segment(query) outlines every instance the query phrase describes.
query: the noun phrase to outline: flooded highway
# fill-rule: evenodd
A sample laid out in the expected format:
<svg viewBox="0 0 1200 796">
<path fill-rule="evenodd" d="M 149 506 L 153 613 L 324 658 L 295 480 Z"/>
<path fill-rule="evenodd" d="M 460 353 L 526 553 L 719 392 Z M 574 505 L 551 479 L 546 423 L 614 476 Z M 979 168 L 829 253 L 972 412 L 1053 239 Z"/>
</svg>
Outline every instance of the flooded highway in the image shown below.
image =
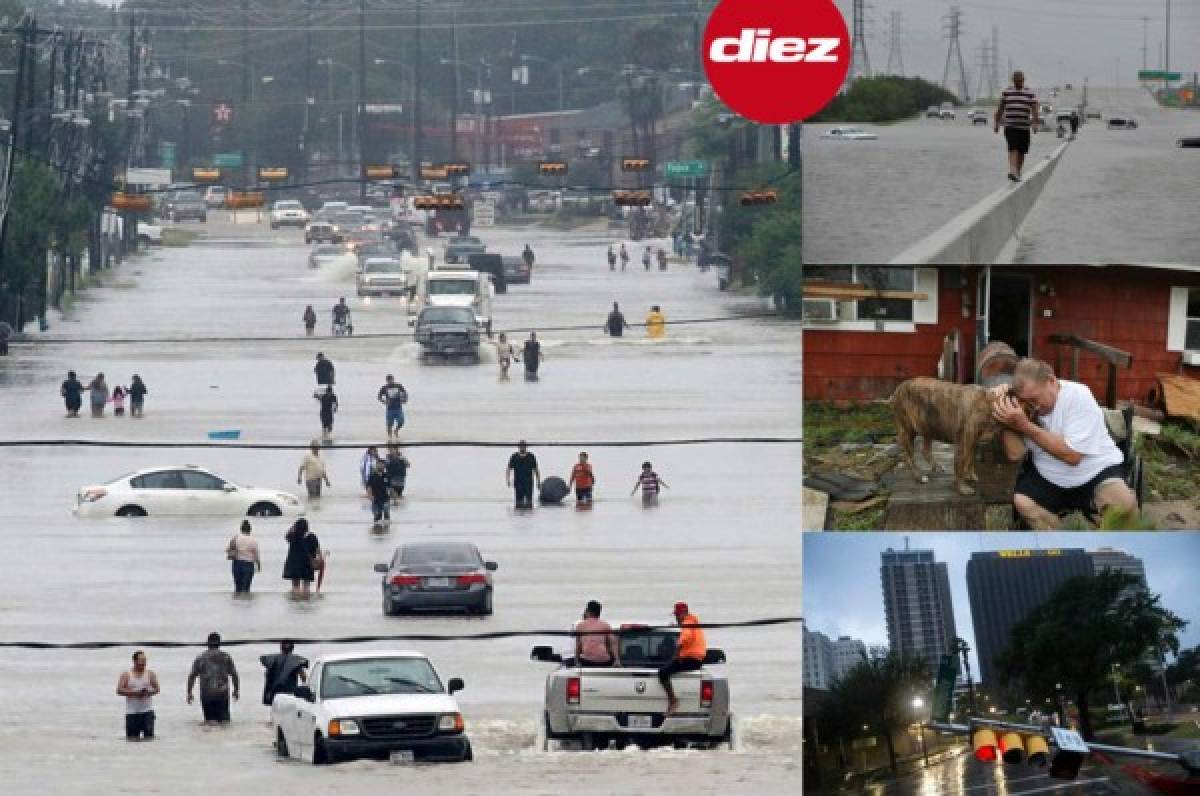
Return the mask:
<svg viewBox="0 0 1200 796">
<path fill-rule="evenodd" d="M 1200 135 L 1200 112 L 1161 108 L 1140 88 L 1088 88 L 1088 109 L 1101 111 L 1105 120 L 1090 120 L 1064 154 L 1040 199 L 1027 218 L 1015 260 L 1028 263 L 1195 263 L 1200 251 L 1200 230 L 1192 207 L 1200 179 L 1196 150 L 1176 147 L 1178 137 Z M 988 125 L 973 125 L 966 117 L 967 108 L 959 108 L 956 120 L 913 119 L 890 125 L 865 125 L 879 140 L 843 141 L 820 138 L 832 125 L 806 125 L 804 148 L 804 259 L 810 263 L 883 263 L 942 226 L 958 213 L 1007 184 L 1003 137 L 992 132 L 989 116 Z M 1062 143 L 1053 132 L 1033 135 L 1027 168 Z M 1083 96 L 1078 87 L 1051 99 L 1044 88 L 1035 88 L 1041 101 L 1060 107 L 1078 106 Z M 1105 121 L 1116 113 L 1134 116 L 1139 126 L 1134 130 L 1108 130 Z"/>
<path fill-rule="evenodd" d="M 586 442 L 799 435 L 800 344 L 798 327 L 764 316 L 760 299 L 717 291 L 715 274 L 676 264 L 667 272 L 608 272 L 603 253 L 618 233 L 596 226 L 573 232 L 510 228 L 476 229 L 491 250 L 516 255 L 527 241 L 537 253 L 533 282 L 494 299 L 496 329 L 540 329 L 545 358 L 538 383 L 501 379 L 491 350 L 479 365 L 422 365 L 411 339 L 304 339 L 300 313 L 311 303 L 319 314 L 318 334 L 329 329 L 329 307 L 346 295 L 357 334 L 408 332 L 403 299 L 357 299 L 350 263 L 310 271 L 299 233 L 253 232 L 217 222 L 210 235 L 255 235 L 254 240 L 156 250 L 105 274 L 34 347 L 19 346 L 0 365 L 0 441 L 70 438 L 119 442 L 198 442 L 214 429 L 239 429 L 242 442 L 303 445 L 319 433 L 312 364 L 319 350 L 335 362 L 340 405 L 332 441 L 353 446 L 325 451 L 332 487 L 306 513 L 331 560 L 323 595 L 308 602 L 290 600 L 282 573 L 286 519 L 253 519 L 264 562 L 249 599 L 234 599 L 225 548 L 238 518 L 77 519 L 71 514 L 77 488 L 151 465 L 202 465 L 237 483 L 303 492 L 295 483 L 301 450 L 52 446 L 6 448 L 0 463 L 0 518 L 7 536 L 0 578 L 2 640 L 130 642 L 117 648 L 85 651 L 0 649 L 7 719 L 0 731 L 0 775 L 10 792 L 94 793 L 96 781 L 115 791 L 182 791 L 372 793 L 393 787 L 461 793 L 795 792 L 799 784 L 801 636 L 797 625 L 708 631 L 709 645 L 725 649 L 737 729 L 734 751 L 542 752 L 536 741 L 547 665 L 529 661 L 530 646 L 562 639 L 379 643 L 368 647 L 416 648 L 428 655 L 443 676 L 466 680 L 459 699 L 476 753 L 473 765 L 399 767 L 367 760 L 321 769 L 275 759 L 257 657 L 276 650 L 266 644 L 229 648 L 244 680 L 230 728 L 204 727 L 183 689 L 195 649 L 147 649 L 164 691 L 155 700 L 159 740 L 128 745 L 122 735 L 123 703 L 113 690 L 136 644 L 149 640 L 201 641 L 213 629 L 228 639 L 567 629 L 590 598 L 603 601 L 608 620 L 667 623 L 675 600 L 686 600 L 704 623 L 800 614 L 799 451 L 795 444 L 587 447 Z M 383 617 L 374 563 L 388 560 L 397 544 L 418 539 L 466 539 L 497 563 L 494 617 Z M 403 501 L 385 532 L 376 532 L 356 474 L 363 447 L 384 442 L 384 415 L 374 396 L 389 372 L 410 392 L 402 438 L 412 464 Z M 593 511 L 554 506 L 516 514 L 504 478 L 507 458 L 519 438 L 528 439 L 545 475 L 567 476 L 578 450 L 588 450 L 598 478 Z M 66 419 L 57 389 L 69 368 L 85 382 L 102 370 L 112 385 L 141 374 L 149 390 L 144 418 Z M 651 342 L 639 328 L 616 340 L 600 330 L 613 300 L 638 324 L 651 304 L 660 304 L 668 320 L 666 339 Z M 670 484 L 658 507 L 648 510 L 628 494 L 644 459 Z M 160 343 L 153 340 L 201 336 L 292 338 L 265 342 Z M 419 447 L 444 440 L 494 442 L 499 447 Z M 336 648 L 300 642 L 296 653 L 312 658 Z M 736 317 L 720 323 L 671 326 L 672 319 Z M 141 338 L 135 345 L 101 342 L 107 338 Z"/>
</svg>

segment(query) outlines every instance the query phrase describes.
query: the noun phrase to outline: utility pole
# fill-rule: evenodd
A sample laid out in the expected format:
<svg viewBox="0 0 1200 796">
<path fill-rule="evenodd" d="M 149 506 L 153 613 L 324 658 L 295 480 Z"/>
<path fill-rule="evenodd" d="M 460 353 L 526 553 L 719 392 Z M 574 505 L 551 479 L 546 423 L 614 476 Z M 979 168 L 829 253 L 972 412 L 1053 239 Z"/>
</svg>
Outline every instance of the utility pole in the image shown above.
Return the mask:
<svg viewBox="0 0 1200 796">
<path fill-rule="evenodd" d="M 21 25 L 18 47 L 15 80 L 10 116 L 10 125 L 8 144 L 5 160 L 2 192 L 0 192 L 0 275 L 4 270 L 4 252 L 11 199 L 11 191 L 16 161 L 15 156 L 22 125 L 21 121 L 24 111 L 22 107 L 22 87 L 24 80 L 30 42 L 31 21 L 27 19 Z M 18 318 L 16 329 L 20 332 L 22 319 Z M 21 299 L 18 295 L 18 307 Z"/>
<path fill-rule="evenodd" d="M 458 158 L 458 111 L 460 100 L 459 56 L 457 32 L 457 7 L 453 7 L 452 12 L 451 39 L 453 79 L 452 96 L 450 105 L 451 119 L 450 123 L 451 129 L 451 160 L 456 162 Z M 417 90 L 414 82 L 414 97 Z"/>
<path fill-rule="evenodd" d="M 1150 16 L 1142 16 L 1141 19 L 1143 23 L 1143 39 L 1142 54 L 1143 56 L 1142 67 L 1143 72 L 1148 70 L 1148 24 L 1150 20 Z"/>
<path fill-rule="evenodd" d="M 901 33 L 902 11 L 891 11 L 889 15 L 890 22 L 889 27 L 889 37 L 890 43 L 886 74 L 904 76 L 904 70 L 901 46 Z"/>
<path fill-rule="evenodd" d="M 365 98 L 367 73 L 366 68 L 365 43 L 365 6 L 366 0 L 359 0 L 359 9 L 358 64 L 356 133 L 358 140 L 358 172 L 360 200 L 365 204 L 366 194 L 365 167 L 367 162 L 367 151 L 365 131 L 365 117 L 366 113 Z"/>
<path fill-rule="evenodd" d="M 31 150 L 37 137 L 40 113 L 38 98 L 36 93 L 37 71 L 37 53 L 36 49 L 38 29 L 36 16 L 32 22 L 32 41 L 28 46 L 32 48 L 27 61 L 25 94 L 29 117 L 29 123 L 26 127 L 24 136 L 23 149 L 27 152 Z"/>
<path fill-rule="evenodd" d="M 1164 60 L 1164 89 L 1169 88 L 1170 84 L 1169 76 L 1170 72 L 1170 34 L 1171 12 L 1171 4 L 1170 0 L 1165 0 L 1165 7 Z"/>
<path fill-rule="evenodd" d="M 412 177 L 415 186 L 420 180 L 422 155 L 421 104 L 420 88 L 421 84 L 421 45 L 422 39 L 421 6 L 421 0 L 417 0 L 415 5 L 416 17 L 416 24 L 414 34 L 414 58 L 413 69 L 414 103 L 412 118 L 413 122 L 410 153 Z"/>
<path fill-rule="evenodd" d="M 242 68 L 241 107 L 238 120 L 238 124 L 242 131 L 243 151 L 242 155 L 243 185 L 247 187 L 251 184 L 252 169 L 256 164 L 252 163 L 250 139 L 251 130 L 247 118 L 250 114 L 251 86 L 251 74 L 249 60 L 249 43 L 248 20 L 249 0 L 241 0 L 242 53 Z"/>
<path fill-rule="evenodd" d="M 957 58 L 960 93 L 957 98 L 962 102 L 968 102 L 970 98 L 965 66 L 960 45 L 960 37 L 964 30 L 962 22 L 962 13 L 960 7 L 952 6 L 944 20 L 949 43 L 941 86 L 949 91 L 949 79 L 952 59 Z"/>
<path fill-rule="evenodd" d="M 870 63 L 865 41 L 865 0 L 853 0 L 853 25 L 851 63 L 848 74 L 847 82 L 851 84 L 860 77 L 869 77 L 871 73 Z"/>
<path fill-rule="evenodd" d="M 309 142 L 310 108 L 314 101 L 312 82 L 312 0 L 305 0 L 305 57 L 304 78 L 305 90 L 303 120 L 299 143 L 299 147 L 301 174 L 301 181 L 307 184 L 309 176 Z"/>
<path fill-rule="evenodd" d="M 992 26 L 991 62 L 990 97 L 997 97 L 1003 88 L 999 73 L 999 35 L 998 26 Z"/>
</svg>

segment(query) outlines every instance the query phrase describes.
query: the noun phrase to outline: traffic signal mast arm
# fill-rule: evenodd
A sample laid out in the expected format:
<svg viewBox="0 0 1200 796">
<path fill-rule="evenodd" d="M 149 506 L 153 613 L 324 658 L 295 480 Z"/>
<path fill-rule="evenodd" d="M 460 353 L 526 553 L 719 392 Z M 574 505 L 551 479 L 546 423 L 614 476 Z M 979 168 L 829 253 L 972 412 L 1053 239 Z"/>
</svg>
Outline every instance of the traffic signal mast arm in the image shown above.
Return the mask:
<svg viewBox="0 0 1200 796">
<path fill-rule="evenodd" d="M 989 728 L 997 731 L 997 735 L 1003 730 L 1033 734 L 1053 743 L 1049 726 L 1026 724 L 986 719 L 971 719 L 971 724 L 957 724 L 941 722 L 928 722 L 925 726 L 936 731 L 960 734 L 969 736 L 978 729 Z M 1103 744 L 1084 742 L 1090 751 L 1097 751 L 1112 755 L 1126 756 L 1179 764 L 1192 774 L 1200 773 L 1200 751 L 1195 751 L 1176 754 Z"/>
</svg>

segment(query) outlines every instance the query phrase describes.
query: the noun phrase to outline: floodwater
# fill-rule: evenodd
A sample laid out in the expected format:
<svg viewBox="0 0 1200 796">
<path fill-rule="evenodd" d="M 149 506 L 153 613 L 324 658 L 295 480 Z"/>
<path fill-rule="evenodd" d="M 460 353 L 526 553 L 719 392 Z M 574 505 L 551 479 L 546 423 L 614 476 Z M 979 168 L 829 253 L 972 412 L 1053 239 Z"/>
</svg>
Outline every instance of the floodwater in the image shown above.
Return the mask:
<svg viewBox="0 0 1200 796">
<path fill-rule="evenodd" d="M 134 345 L 78 341 L 17 348 L 0 366 L 0 440 L 81 438 L 120 441 L 199 441 L 212 429 L 241 429 L 243 442 L 304 444 L 319 431 L 312 368 L 318 349 L 335 361 L 340 402 L 333 441 L 356 446 L 326 452 L 333 488 L 306 513 L 331 558 L 325 592 L 310 602 L 289 601 L 282 578 L 284 520 L 255 520 L 264 563 L 250 599 L 235 600 L 223 551 L 238 519 L 78 520 L 70 512 L 77 488 L 145 466 L 186 463 L 208 466 L 233 481 L 294 491 L 301 451 L 15 446 L 0 459 L 0 520 L 8 535 L 0 569 L 0 624 L 3 640 L 123 641 L 127 646 L 95 651 L 0 650 L 6 720 L 0 728 L 0 775 L 8 792 L 378 792 L 384 788 L 438 788 L 447 793 L 790 793 L 799 789 L 801 635 L 797 625 L 708 631 L 710 645 L 725 648 L 740 741 L 735 751 L 544 752 L 535 744 L 546 665 L 528 660 L 533 643 L 562 643 L 552 637 L 363 645 L 421 649 L 445 677 L 461 676 L 468 686 L 459 696 L 477 759 L 472 765 L 402 767 L 367 761 L 320 769 L 275 760 L 261 694 L 261 644 L 230 649 L 245 682 L 232 727 L 205 728 L 183 694 L 193 649 L 148 651 L 164 690 L 156 700 L 159 741 L 129 745 L 122 738 L 123 704 L 113 689 L 137 642 L 154 639 L 201 641 L 211 629 L 235 638 L 566 629 L 592 597 L 603 602 L 610 620 L 668 621 L 672 602 L 686 599 L 703 621 L 720 622 L 800 614 L 799 450 L 797 445 L 731 444 L 651 447 L 586 447 L 588 441 L 799 435 L 800 345 L 797 327 L 759 314 L 759 299 L 716 291 L 716 275 L 674 264 L 669 272 L 609 272 L 603 254 L 614 233 L 600 228 L 571 233 L 497 228 L 478 230 L 491 249 L 516 255 L 527 240 L 538 254 L 532 286 L 515 286 L 495 300 L 496 329 L 542 329 L 545 357 L 539 382 L 501 381 L 492 355 L 479 365 L 420 365 L 412 342 L 401 339 L 303 339 L 301 312 L 312 302 L 324 331 L 337 296 L 348 296 L 357 333 L 407 332 L 403 299 L 357 300 L 349 268 L 310 272 L 298 234 L 255 232 L 266 245 L 234 244 L 158 250 L 105 275 L 44 337 L 91 341 L 112 337 L 146 339 Z M 469 539 L 498 564 L 494 617 L 382 617 L 375 564 L 405 540 Z M 412 465 L 405 497 L 386 533 L 374 533 L 356 472 L 363 446 L 382 440 L 383 414 L 374 393 L 391 372 L 411 393 L 403 436 Z M 588 448 L 597 476 L 595 509 L 547 508 L 515 515 L 503 475 L 511 443 L 529 438 L 545 475 L 566 475 L 579 449 Z M 64 419 L 57 387 L 70 367 L 85 381 L 102 370 L 112 385 L 139 372 L 149 388 L 145 418 Z M 613 300 L 637 323 L 653 302 L 669 317 L 667 339 L 650 343 L 637 328 L 618 341 L 604 336 L 600 327 Z M 649 458 L 670 487 L 654 510 L 628 496 L 641 462 Z M 210 336 L 294 336 L 278 342 L 154 343 L 154 338 Z M 503 442 L 501 447 L 417 447 L 416 442 L 448 440 Z M 670 326 L 671 319 L 727 316 L 731 322 Z M 297 651 L 310 657 L 344 648 L 302 643 Z"/>
<path fill-rule="evenodd" d="M 1027 218 L 1015 260 L 1027 263 L 1194 263 L 1200 260 L 1200 226 L 1194 221 L 1194 200 L 1200 181 L 1200 161 L 1195 150 L 1176 147 L 1178 137 L 1200 135 L 1200 112 L 1161 108 L 1141 89 L 1089 88 L 1089 107 L 1107 116 L 1117 112 L 1134 115 L 1140 127 L 1131 131 L 1108 130 L 1102 121 L 1090 120 L 1064 154 L 1040 199 Z M 919 118 L 891 125 L 863 126 L 880 136 L 877 141 L 833 141 L 819 137 L 832 125 L 816 124 L 806 126 L 804 179 L 805 261 L 811 263 L 883 263 L 945 224 L 958 213 L 1007 184 L 1004 139 L 988 125 L 971 125 L 961 107 L 955 121 Z M 1052 132 L 1033 135 L 1028 164 L 1044 158 L 1063 141 Z M 1080 90 L 1039 98 L 1060 107 L 1079 105 Z"/>
</svg>

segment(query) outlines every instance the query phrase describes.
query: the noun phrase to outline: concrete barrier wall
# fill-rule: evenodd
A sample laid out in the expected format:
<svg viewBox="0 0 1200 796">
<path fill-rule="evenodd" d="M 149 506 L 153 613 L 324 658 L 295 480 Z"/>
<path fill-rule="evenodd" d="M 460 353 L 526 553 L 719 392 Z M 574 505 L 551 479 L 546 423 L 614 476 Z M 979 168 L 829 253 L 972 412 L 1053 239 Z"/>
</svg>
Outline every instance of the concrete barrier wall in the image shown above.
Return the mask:
<svg viewBox="0 0 1200 796">
<path fill-rule="evenodd" d="M 894 257 L 889 263 L 899 265 L 948 264 L 985 264 L 1011 262 L 1015 254 L 1021 225 L 1041 194 L 1056 166 L 1069 144 L 1064 142 L 1026 173 L 1020 183 L 1009 183 L 958 215 L 942 227 Z"/>
</svg>

